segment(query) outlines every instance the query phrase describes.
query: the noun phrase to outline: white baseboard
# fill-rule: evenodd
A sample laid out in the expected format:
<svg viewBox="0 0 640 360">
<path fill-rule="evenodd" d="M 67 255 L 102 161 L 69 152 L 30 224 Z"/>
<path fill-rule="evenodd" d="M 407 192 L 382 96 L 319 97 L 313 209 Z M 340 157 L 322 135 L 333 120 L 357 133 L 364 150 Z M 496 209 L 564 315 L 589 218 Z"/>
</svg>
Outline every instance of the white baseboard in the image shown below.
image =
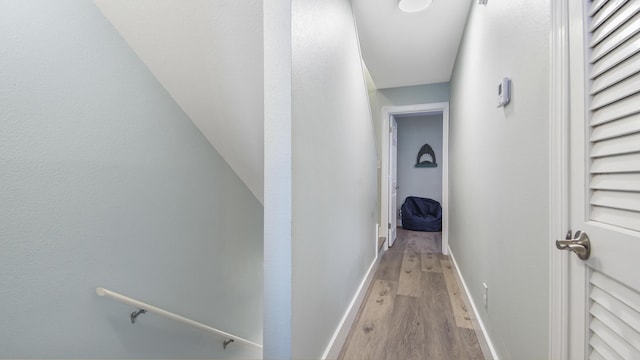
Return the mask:
<svg viewBox="0 0 640 360">
<path fill-rule="evenodd" d="M 367 272 L 362 280 L 354 297 L 351 301 L 346 311 L 338 325 L 322 356 L 321 360 L 330 359 L 337 359 L 349 333 L 359 310 L 360 306 L 363 301 L 374 275 L 376 266 L 382 254 L 378 254 L 371 264 Z"/>
<path fill-rule="evenodd" d="M 465 296 L 472 308 L 477 325 L 480 329 L 484 338 L 485 339 L 478 339 L 480 344 L 483 349 L 483 353 L 486 352 L 485 348 L 487 348 L 493 360 L 499 360 L 497 353 L 486 328 L 479 314 L 478 310 L 474 301 L 470 294 L 469 290 L 461 273 L 454 256 L 449 246 L 449 255 L 456 271 L 458 279 L 462 285 L 464 292 Z M 489 354 L 485 354 L 486 358 Z"/>
</svg>

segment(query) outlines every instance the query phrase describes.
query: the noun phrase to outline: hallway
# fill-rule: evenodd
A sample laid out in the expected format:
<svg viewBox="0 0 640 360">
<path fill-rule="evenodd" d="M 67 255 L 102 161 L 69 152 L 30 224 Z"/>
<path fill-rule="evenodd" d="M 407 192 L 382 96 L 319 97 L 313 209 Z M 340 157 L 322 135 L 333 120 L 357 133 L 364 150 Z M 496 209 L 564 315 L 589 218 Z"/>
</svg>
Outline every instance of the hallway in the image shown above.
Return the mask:
<svg viewBox="0 0 640 360">
<path fill-rule="evenodd" d="M 251 1 L 109 0 L 33 1 L 0 1 L 0 139 L 0 255 L 0 358 L 207 359 L 479 358 L 478 346 L 486 357 L 525 360 L 567 359 L 568 323 L 563 282 L 568 253 L 556 250 L 554 241 L 585 227 L 567 223 L 574 213 L 566 203 L 574 192 L 572 164 L 591 164 L 564 153 L 579 147 L 567 117 L 589 107 L 570 104 L 570 99 L 589 100 L 575 92 L 579 65 L 567 66 L 569 43 L 583 39 L 568 33 L 564 20 L 578 18 L 579 1 L 432 1 L 431 8 L 409 14 L 399 7 L 400 0 L 369 2 L 365 0 Z M 389 118 L 416 113 L 443 113 L 441 154 L 431 140 L 416 136 L 416 147 L 407 149 L 407 167 L 421 176 L 442 171 L 443 237 L 420 240 L 403 231 L 395 246 L 379 254 L 375 243 L 391 229 L 389 211 Z M 640 160 L 638 142 L 614 139 L 636 139 L 640 131 L 622 124 L 640 119 L 640 94 L 632 84 L 639 76 L 635 71 L 623 84 L 623 108 L 615 102 L 600 109 L 631 109 L 634 114 L 602 124 L 604 148 L 622 148 L 623 155 L 598 154 L 598 159 Z M 96 295 L 100 286 L 263 346 L 223 345 L 229 339 L 150 314 L 132 326 L 129 314 L 140 309 Z M 613 173 L 611 188 L 595 200 L 625 207 L 639 169 Z M 593 2 L 631 17 L 628 24 L 638 25 L 637 0 Z M 512 91 L 508 105 L 496 107 L 496 95 L 506 78 Z M 436 167 L 420 167 L 420 148 L 431 145 Z M 397 202 L 410 195 L 433 197 L 398 185 Z M 635 51 L 638 31 L 623 48 Z M 482 324 L 477 336 L 468 326 Z M 626 63 L 635 65 L 640 50 Z M 451 249 L 449 260 L 439 253 Z"/>
<path fill-rule="evenodd" d="M 338 359 L 485 359 L 473 328 L 470 314 L 464 301 L 449 257 L 441 254 L 441 233 L 427 233 L 410 231 L 398 228 L 398 238 L 394 246 L 384 253 L 361 309 Z"/>
</svg>

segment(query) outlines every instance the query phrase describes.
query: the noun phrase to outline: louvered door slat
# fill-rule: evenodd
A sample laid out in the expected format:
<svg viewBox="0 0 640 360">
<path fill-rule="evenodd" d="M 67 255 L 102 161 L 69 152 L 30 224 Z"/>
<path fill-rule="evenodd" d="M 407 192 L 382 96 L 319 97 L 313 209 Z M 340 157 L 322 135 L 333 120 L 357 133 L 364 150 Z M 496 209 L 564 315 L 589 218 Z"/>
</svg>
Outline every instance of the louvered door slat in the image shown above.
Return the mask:
<svg viewBox="0 0 640 360">
<path fill-rule="evenodd" d="M 589 357 L 589 360 L 608 360 L 605 358 L 596 351 L 598 350 L 593 349 Z"/>
<path fill-rule="evenodd" d="M 640 133 L 636 133 L 615 138 L 595 142 L 591 152 L 591 157 L 596 158 L 606 156 L 620 155 L 638 152 L 640 152 Z"/>
<path fill-rule="evenodd" d="M 600 75 L 592 82 L 590 94 L 592 95 L 605 89 L 631 76 L 640 71 L 640 57 L 637 53 L 611 69 Z"/>
<path fill-rule="evenodd" d="M 593 48 L 590 62 L 592 63 L 603 57 L 625 41 L 631 38 L 639 32 L 638 23 L 640 20 L 640 14 L 636 14 L 633 18 L 615 31 L 609 36 L 615 41 L 603 41 Z"/>
<path fill-rule="evenodd" d="M 590 344 L 595 352 L 597 353 L 597 356 L 590 357 L 590 359 L 594 359 L 617 360 L 625 360 L 620 355 L 615 352 L 606 342 L 596 335 L 592 335 L 590 340 Z"/>
<path fill-rule="evenodd" d="M 591 284 L 602 290 L 631 308 L 640 314 L 640 294 L 632 289 L 631 289 L 611 278 L 598 272 L 594 272 L 591 277 Z"/>
<path fill-rule="evenodd" d="M 640 72 L 640 54 L 636 53 L 636 54 L 625 60 L 616 66 L 599 75 L 592 81 L 590 95 L 595 94 L 639 72 Z"/>
<path fill-rule="evenodd" d="M 631 191 L 640 192 L 640 174 L 605 174 L 603 175 L 598 175 L 594 176 L 590 184 L 590 188 L 594 190 L 603 190 L 626 191 Z"/>
<path fill-rule="evenodd" d="M 596 12 L 600 10 L 608 1 L 609 0 L 594 0 L 592 3 L 592 5 L 589 12 L 589 16 L 592 16 L 596 14 Z"/>
<path fill-rule="evenodd" d="M 593 271 L 590 282 L 591 286 L 590 297 L 592 301 L 592 305 L 590 309 L 591 319 L 589 327 L 591 331 L 590 344 L 595 351 L 604 358 L 614 358 L 618 356 L 623 359 L 640 359 L 640 293 L 599 272 Z"/>
<path fill-rule="evenodd" d="M 591 200 L 591 204 L 595 206 L 599 206 L 623 210 L 640 212 L 640 193 L 631 192 L 609 191 L 600 191 L 594 191 Z"/>
<path fill-rule="evenodd" d="M 640 313 L 598 287 L 594 287 L 591 292 L 591 299 L 597 304 L 603 307 L 623 321 L 637 332 L 640 332 Z"/>
<path fill-rule="evenodd" d="M 640 172 L 640 154 L 628 154 L 630 155 L 625 155 L 608 158 L 597 158 L 592 162 L 591 173 L 597 174 L 600 173 L 623 173 Z"/>
<path fill-rule="evenodd" d="M 589 312 L 593 315 L 592 316 L 598 319 L 612 331 L 624 339 L 636 350 L 640 351 L 640 334 L 617 317 L 612 314 L 599 304 L 594 304 Z"/>
<path fill-rule="evenodd" d="M 600 109 L 592 114 L 591 126 L 595 126 L 636 114 L 640 112 L 640 94 L 636 94 L 613 104 L 608 105 Z"/>
<path fill-rule="evenodd" d="M 640 114 L 636 114 L 616 121 L 609 122 L 593 128 L 590 140 L 591 142 L 595 142 L 625 135 L 628 135 L 640 132 Z"/>
<path fill-rule="evenodd" d="M 593 66 L 591 70 L 591 74 L 590 78 L 594 78 L 598 76 L 629 58 L 640 51 L 639 44 L 640 46 L 640 34 L 637 34 L 625 42 L 625 43 L 613 48 L 613 50 L 595 62 L 592 62 Z"/>
<path fill-rule="evenodd" d="M 608 88 L 596 94 L 593 98 L 591 104 L 591 110 L 595 110 L 609 104 L 613 103 L 640 91 L 638 85 L 640 82 L 640 74 L 635 74 L 635 75 L 624 80 L 615 85 Z"/>
<path fill-rule="evenodd" d="M 605 358 L 601 355 L 595 350 L 592 350 L 592 351 L 589 357 L 589 360 L 608 360 Z"/>
<path fill-rule="evenodd" d="M 638 88 L 638 83 L 640 83 L 640 74 L 635 74 L 635 75 L 624 80 L 615 85 L 604 90 L 596 94 L 593 98 L 591 105 L 591 110 L 596 110 L 602 107 L 616 102 L 640 91 Z"/>
<path fill-rule="evenodd" d="M 614 350 L 618 354 L 624 359 L 640 359 L 640 352 L 631 346 L 626 340 L 622 338 L 605 325 L 598 319 L 594 318 L 591 322 L 590 329 L 596 334 Z"/>
</svg>

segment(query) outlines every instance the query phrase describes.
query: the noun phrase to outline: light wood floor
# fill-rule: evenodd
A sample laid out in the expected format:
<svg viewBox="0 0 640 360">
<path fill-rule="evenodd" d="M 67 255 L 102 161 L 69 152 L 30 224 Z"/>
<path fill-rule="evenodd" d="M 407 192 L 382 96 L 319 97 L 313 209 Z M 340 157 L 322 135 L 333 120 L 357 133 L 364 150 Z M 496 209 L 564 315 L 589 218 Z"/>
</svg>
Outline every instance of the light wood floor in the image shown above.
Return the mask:
<svg viewBox="0 0 640 360">
<path fill-rule="evenodd" d="M 480 346 L 472 325 L 471 318 L 461 294 L 449 257 L 441 254 L 441 233 L 416 232 L 398 229 L 398 237 L 394 246 L 384 253 L 362 306 L 338 359 L 373 359 L 377 360 L 442 359 L 450 360 L 465 359 L 484 359 Z"/>
</svg>

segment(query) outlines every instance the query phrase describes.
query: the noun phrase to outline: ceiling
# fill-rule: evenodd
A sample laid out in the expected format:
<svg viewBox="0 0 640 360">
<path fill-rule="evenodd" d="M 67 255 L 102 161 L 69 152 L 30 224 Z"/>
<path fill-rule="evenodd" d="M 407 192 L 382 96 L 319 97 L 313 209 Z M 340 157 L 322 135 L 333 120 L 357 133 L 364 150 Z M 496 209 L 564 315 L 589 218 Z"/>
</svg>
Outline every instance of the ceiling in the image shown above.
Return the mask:
<svg viewBox="0 0 640 360">
<path fill-rule="evenodd" d="M 263 68 L 262 0 L 135 0 L 93 0 L 130 46 L 259 201 L 263 201 Z M 422 12 L 409 14 L 400 11 L 395 0 L 352 0 L 364 60 L 377 88 L 405 86 L 449 81 L 450 76 L 471 0 L 434 0 L 432 5 Z"/>
<path fill-rule="evenodd" d="M 398 6 L 398 0 L 352 0 L 363 58 L 377 89 L 443 82 L 449 81 L 469 9 L 472 2 L 471 0 L 434 0 L 431 6 L 421 12 L 413 13 L 403 13 Z"/>
<path fill-rule="evenodd" d="M 182 109 L 260 202 L 263 201 L 263 53 L 262 0 L 189 0 L 93 0 L 97 6 Z"/>
</svg>

